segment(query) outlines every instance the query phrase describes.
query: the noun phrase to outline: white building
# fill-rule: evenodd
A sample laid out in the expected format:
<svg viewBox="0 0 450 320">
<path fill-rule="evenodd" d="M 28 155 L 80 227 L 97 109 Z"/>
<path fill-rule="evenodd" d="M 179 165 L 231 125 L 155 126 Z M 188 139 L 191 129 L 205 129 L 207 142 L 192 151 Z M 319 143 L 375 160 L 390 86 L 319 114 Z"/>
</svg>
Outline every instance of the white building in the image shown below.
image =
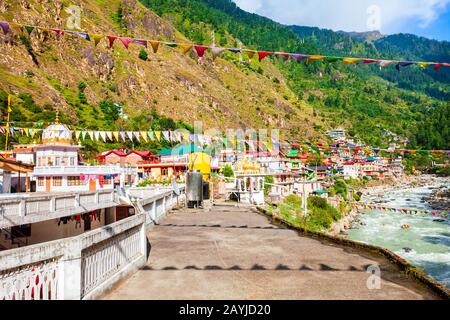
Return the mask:
<svg viewBox="0 0 450 320">
<path fill-rule="evenodd" d="M 79 145 L 73 144 L 72 133 L 65 125 L 57 123 L 46 128 L 42 134 L 42 144 L 35 147 L 36 153 L 36 162 L 37 166 L 34 168 L 33 175 L 36 179 L 36 192 L 63 192 L 78 191 L 76 192 L 103 190 L 113 189 L 115 183 L 119 184 L 123 187 L 126 175 L 137 174 L 137 168 L 121 168 L 119 165 L 115 166 L 83 166 L 79 165 L 78 156 Z"/>
<path fill-rule="evenodd" d="M 345 179 L 351 178 L 356 179 L 358 178 L 360 174 L 360 169 L 361 171 L 359 164 L 349 161 L 351 162 L 345 162 L 343 165 L 343 175 Z"/>
</svg>

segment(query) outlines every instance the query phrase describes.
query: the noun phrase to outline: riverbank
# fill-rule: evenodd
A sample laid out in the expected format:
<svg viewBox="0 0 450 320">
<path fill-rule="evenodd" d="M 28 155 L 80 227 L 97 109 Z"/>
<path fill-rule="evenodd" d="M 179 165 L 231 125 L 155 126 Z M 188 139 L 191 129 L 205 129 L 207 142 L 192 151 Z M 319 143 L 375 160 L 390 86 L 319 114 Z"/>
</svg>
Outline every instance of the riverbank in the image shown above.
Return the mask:
<svg viewBox="0 0 450 320">
<path fill-rule="evenodd" d="M 450 287 L 450 251 L 448 250 L 450 241 L 450 219 L 439 219 L 431 215 L 413 215 L 375 210 L 365 210 L 358 214 L 356 221 L 347 232 L 347 238 L 386 248 L 424 270 L 437 280 Z M 397 208 L 409 208 L 423 210 L 433 210 L 430 204 L 426 201 L 434 191 L 444 186 L 450 187 L 450 180 L 445 178 L 432 176 L 421 176 L 407 179 L 410 181 L 393 188 L 387 186 L 385 191 L 377 194 L 372 194 L 366 190 L 362 200 L 366 202 L 376 203 L 382 206 Z M 403 225 L 409 225 L 408 229 L 402 229 Z"/>
<path fill-rule="evenodd" d="M 433 210 L 450 210 L 450 202 L 448 189 L 445 188 L 445 184 L 448 183 L 449 179 L 432 175 L 421 175 L 419 176 L 404 176 L 400 178 L 378 180 L 369 182 L 365 187 L 357 191 L 361 193 L 363 202 L 378 203 L 384 203 L 380 198 L 397 190 L 409 190 L 422 187 L 429 187 L 435 189 L 431 196 L 422 198 L 422 203 L 426 202 L 430 204 Z M 331 226 L 326 232 L 330 235 L 335 236 L 339 235 L 346 236 L 348 231 L 352 229 L 354 224 L 360 224 L 359 217 L 360 213 L 358 209 L 350 204 L 347 204 L 348 212 L 341 212 L 342 218 Z M 336 200 L 332 200 L 336 208 L 338 205 Z M 443 195 L 446 189 L 447 193 Z"/>
</svg>

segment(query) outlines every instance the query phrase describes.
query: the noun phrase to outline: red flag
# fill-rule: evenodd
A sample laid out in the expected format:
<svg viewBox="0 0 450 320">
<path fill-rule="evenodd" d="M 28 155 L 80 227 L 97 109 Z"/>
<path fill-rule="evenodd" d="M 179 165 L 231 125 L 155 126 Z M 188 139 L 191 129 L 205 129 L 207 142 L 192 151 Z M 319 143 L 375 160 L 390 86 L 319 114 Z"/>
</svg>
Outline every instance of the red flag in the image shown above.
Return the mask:
<svg viewBox="0 0 450 320">
<path fill-rule="evenodd" d="M 285 57 L 284 58 L 286 59 L 284 60 L 288 60 L 290 56 L 288 53 L 279 52 L 275 54 Z"/>
<path fill-rule="evenodd" d="M 207 46 L 194 46 L 194 48 L 196 51 L 199 58 L 202 58 L 204 56 L 205 52 L 208 48 Z"/>
<path fill-rule="evenodd" d="M 371 59 L 365 59 L 364 58 L 363 63 L 367 64 L 372 63 L 376 63 L 380 62 L 379 60 Z"/>
<path fill-rule="evenodd" d="M 259 61 L 260 63 L 265 57 L 269 55 L 273 55 L 275 53 L 271 52 L 260 51 L 259 53 L 258 51 Z"/>
<path fill-rule="evenodd" d="M 118 38 L 115 36 L 108 35 L 107 37 L 109 42 L 109 46 L 111 49 L 113 45 L 115 40 Z"/>
<path fill-rule="evenodd" d="M 119 38 L 119 39 L 128 50 L 129 45 L 132 41 L 132 39 L 127 37 L 123 37 Z"/>
<path fill-rule="evenodd" d="M 439 64 L 435 64 L 434 69 L 435 70 L 439 70 L 442 66 L 442 64 L 438 63 Z"/>
<path fill-rule="evenodd" d="M 50 30 L 55 32 L 58 36 L 62 36 L 64 35 L 64 31 L 63 30 L 52 28 L 54 29 L 50 29 Z"/>
</svg>

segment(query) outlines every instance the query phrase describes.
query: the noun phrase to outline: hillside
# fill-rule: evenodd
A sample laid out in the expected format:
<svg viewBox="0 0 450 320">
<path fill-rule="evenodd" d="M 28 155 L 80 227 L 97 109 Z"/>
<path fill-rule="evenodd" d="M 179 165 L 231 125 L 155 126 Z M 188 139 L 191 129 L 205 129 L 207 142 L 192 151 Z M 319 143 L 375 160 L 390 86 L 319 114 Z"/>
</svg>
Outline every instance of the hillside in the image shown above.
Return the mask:
<svg viewBox="0 0 450 320">
<path fill-rule="evenodd" d="M 442 135 L 436 123 L 430 121 L 426 135 L 417 136 L 417 131 L 430 115 L 446 108 L 450 90 L 448 70 L 421 70 L 416 67 L 403 68 L 400 73 L 392 67 L 381 71 L 375 66 L 359 66 L 317 62 L 306 64 L 266 57 L 262 62 L 241 60 L 239 55 L 227 53 L 213 61 L 210 54 L 199 64 L 194 52 L 184 55 L 180 49 L 163 47 L 155 54 L 147 49 L 148 60 L 139 59 L 141 47 L 131 43 L 129 51 L 116 41 L 113 50 L 107 48 L 107 40 L 103 40 L 97 47 L 85 40 L 67 35 L 60 39 L 52 32 L 47 33 L 34 30 L 29 37 L 27 33 L 13 37 L 0 35 L 0 107 L 4 117 L 6 110 L 6 93 L 12 93 L 14 106 L 12 121 L 52 121 L 56 110 L 64 111 L 62 120 L 78 128 L 124 130 L 172 129 L 176 127 L 192 127 L 194 119 L 202 121 L 205 127 L 234 128 L 282 128 L 282 138 L 292 141 L 319 141 L 325 130 L 337 126 L 347 127 L 351 133 L 375 146 L 386 146 L 392 140 L 383 134 L 387 130 L 403 137 L 410 137 L 412 147 L 450 148 L 448 138 Z M 450 60 L 448 44 L 408 35 L 395 35 L 367 41 L 364 37 L 314 28 L 284 26 L 269 19 L 242 11 L 230 0 L 134 0 L 51 2 L 37 0 L 25 2 L 9 0 L 0 2 L 0 20 L 63 28 L 67 15 L 64 8 L 73 3 L 83 7 L 82 29 L 90 33 L 112 34 L 162 40 L 210 44 L 213 30 L 217 46 L 238 47 L 241 41 L 244 48 L 278 51 L 370 57 Z M 86 149 L 94 154 L 100 150 L 123 145 L 97 145 L 86 142 Z M 151 144 L 140 146 L 156 150 L 160 145 Z M 444 116 L 444 128 L 450 120 Z M 435 139 L 428 139 L 428 134 L 436 135 Z M 127 117 L 120 116 L 121 107 Z"/>
<path fill-rule="evenodd" d="M 30 36 L 26 33 L 19 36 L 0 35 L 0 102 L 4 120 L 6 113 L 6 93 L 12 93 L 14 106 L 11 121 L 53 121 L 56 109 L 62 112 L 61 120 L 78 128 L 124 130 L 172 129 L 177 126 L 193 126 L 195 120 L 203 121 L 204 127 L 233 128 L 283 128 L 282 135 L 290 136 L 294 133 L 314 140 L 319 136 L 313 129 L 314 121 L 311 107 L 299 100 L 286 85 L 286 80 L 277 68 L 268 61 L 262 64 L 255 62 L 249 64 L 240 62 L 239 57 L 231 53 L 213 61 L 209 54 L 203 63 L 198 63 L 195 53 L 183 54 L 180 49 L 163 47 L 155 54 L 147 48 L 148 58 L 147 62 L 139 58 L 140 46 L 132 43 L 127 51 L 118 40 L 114 45 L 114 50 L 108 49 L 106 38 L 97 47 L 83 39 L 67 35 L 59 39 L 54 32 L 45 32 L 35 29 Z M 184 42 L 189 42 L 171 23 L 162 19 L 135 0 L 113 0 L 105 7 L 106 1 L 72 1 L 83 8 L 82 29 L 88 32 Z M 0 20 L 14 21 L 33 25 L 64 28 L 63 22 L 67 17 L 64 3 L 30 1 L 29 7 L 15 1 L 6 1 L 6 5 L 0 6 Z M 113 103 L 119 104 L 129 119 L 120 118 Z M 163 121 L 155 121 L 164 116 L 168 118 Z M 109 145 L 98 148 L 116 147 Z"/>
</svg>

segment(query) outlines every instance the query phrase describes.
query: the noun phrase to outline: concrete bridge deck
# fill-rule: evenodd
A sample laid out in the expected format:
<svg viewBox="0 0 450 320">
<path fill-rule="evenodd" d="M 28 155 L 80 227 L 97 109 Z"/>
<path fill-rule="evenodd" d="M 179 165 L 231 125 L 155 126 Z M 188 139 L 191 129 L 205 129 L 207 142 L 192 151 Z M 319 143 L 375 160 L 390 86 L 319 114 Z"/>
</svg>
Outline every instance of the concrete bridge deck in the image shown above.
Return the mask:
<svg viewBox="0 0 450 320">
<path fill-rule="evenodd" d="M 181 210 L 171 213 L 157 226 L 148 231 L 148 237 L 151 244 L 150 256 L 146 267 L 125 280 L 102 298 L 107 299 L 197 299 L 201 300 L 232 299 L 410 299 L 439 299 L 434 293 L 399 272 L 397 267 L 383 259 L 350 249 L 323 243 L 317 240 L 299 236 L 296 232 L 271 224 L 268 219 L 249 209 L 230 207 L 214 207 L 211 212 Z M 381 290 L 369 290 L 366 285 L 369 275 L 366 271 L 369 265 L 380 265 L 382 272 Z"/>
</svg>

